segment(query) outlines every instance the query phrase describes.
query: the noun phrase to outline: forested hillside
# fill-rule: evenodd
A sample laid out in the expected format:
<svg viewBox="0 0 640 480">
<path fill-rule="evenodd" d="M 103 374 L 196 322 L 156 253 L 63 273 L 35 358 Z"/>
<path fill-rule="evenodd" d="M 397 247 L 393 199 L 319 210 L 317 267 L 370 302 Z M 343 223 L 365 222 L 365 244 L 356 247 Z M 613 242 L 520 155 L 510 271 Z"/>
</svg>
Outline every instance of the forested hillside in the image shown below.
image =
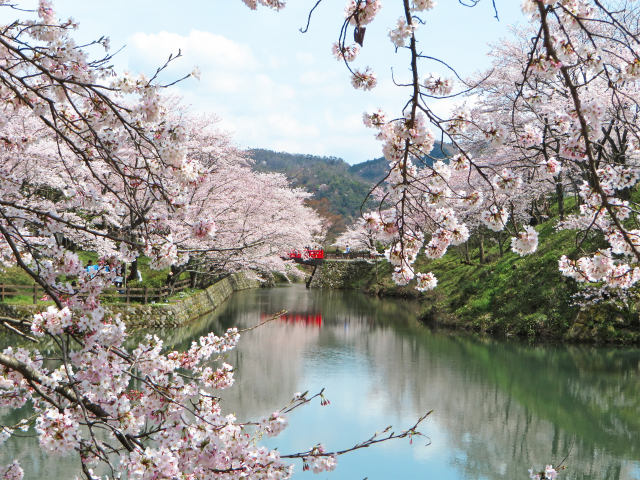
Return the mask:
<svg viewBox="0 0 640 480">
<path fill-rule="evenodd" d="M 313 198 L 307 202 L 331 223 L 330 236 L 343 230 L 346 224 L 351 223 L 360 213 L 360 208 L 370 189 L 370 182 L 351 172 L 348 165 L 344 160 L 334 157 L 323 157 L 300 154 L 293 154 L 260 149 L 254 149 L 249 152 L 255 160 L 254 168 L 259 171 L 284 173 L 291 182 L 293 186 L 302 188 L 313 194 Z"/>
<path fill-rule="evenodd" d="M 388 172 L 388 161 L 383 157 L 382 157 L 355 164 L 349 167 L 349 172 L 371 183 L 378 183 Z M 436 142 L 430 154 L 431 158 L 445 158 L 451 156 L 454 148 L 448 144 L 443 144 L 439 142 Z"/>
<path fill-rule="evenodd" d="M 344 230 L 346 225 L 351 223 L 359 216 L 362 204 L 372 186 L 384 178 L 388 167 L 388 161 L 382 158 L 362 162 L 351 166 L 341 158 L 279 152 L 263 149 L 253 149 L 248 152 L 255 160 L 254 169 L 261 172 L 277 172 L 285 174 L 294 187 L 300 187 L 313 194 L 313 198 L 307 202 L 331 223 L 330 237 Z M 452 147 L 436 143 L 431 155 L 436 158 L 444 158 Z M 374 201 L 369 201 L 365 206 L 364 210 L 375 207 Z"/>
</svg>

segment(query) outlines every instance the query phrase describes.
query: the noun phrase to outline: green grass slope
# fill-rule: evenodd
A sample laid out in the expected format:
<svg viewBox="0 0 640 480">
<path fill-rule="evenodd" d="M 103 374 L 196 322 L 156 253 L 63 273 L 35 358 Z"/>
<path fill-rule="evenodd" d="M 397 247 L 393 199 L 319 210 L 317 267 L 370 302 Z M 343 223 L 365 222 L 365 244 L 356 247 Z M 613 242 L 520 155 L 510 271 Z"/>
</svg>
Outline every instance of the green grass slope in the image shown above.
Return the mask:
<svg viewBox="0 0 640 480">
<path fill-rule="evenodd" d="M 461 249 L 453 248 L 442 258 L 429 261 L 421 254 L 417 264 L 418 271 L 431 271 L 438 277 L 438 285 L 435 290 L 421 294 L 411 286 L 397 288 L 390 279 L 391 267 L 385 262 L 379 263 L 377 276 L 374 268 L 369 275 L 354 282 L 354 286 L 379 295 L 390 295 L 420 298 L 424 305 L 421 318 L 427 324 L 507 336 L 550 339 L 567 341 L 623 344 L 640 342 L 640 324 L 636 302 L 624 302 L 614 299 L 587 307 L 576 306 L 574 294 L 587 287 L 561 275 L 558 269 L 558 258 L 575 249 L 575 233 L 567 231 L 556 231 L 553 226 L 556 221 L 550 221 L 536 227 L 539 234 L 539 247 L 536 253 L 523 257 L 507 250 L 501 257 L 496 243 L 485 242 L 486 263 L 479 263 L 477 248 L 470 251 L 471 262 L 465 262 Z"/>
</svg>

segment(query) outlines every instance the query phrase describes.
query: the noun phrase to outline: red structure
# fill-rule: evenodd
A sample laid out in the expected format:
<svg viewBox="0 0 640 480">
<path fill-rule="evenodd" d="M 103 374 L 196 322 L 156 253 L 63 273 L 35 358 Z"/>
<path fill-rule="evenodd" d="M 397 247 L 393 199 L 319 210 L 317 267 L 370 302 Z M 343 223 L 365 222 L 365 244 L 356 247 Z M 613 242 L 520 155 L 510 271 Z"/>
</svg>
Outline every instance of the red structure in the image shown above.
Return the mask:
<svg viewBox="0 0 640 480">
<path fill-rule="evenodd" d="M 316 249 L 318 250 L 310 249 L 306 249 L 306 248 L 302 250 L 294 250 L 288 253 L 288 257 L 291 259 L 298 259 L 302 260 L 307 259 L 325 259 L 325 254 L 323 249 Z"/>
<path fill-rule="evenodd" d="M 317 250 L 307 250 L 309 257 L 315 259 L 324 259 L 324 251 L 323 249 L 319 249 Z"/>
</svg>

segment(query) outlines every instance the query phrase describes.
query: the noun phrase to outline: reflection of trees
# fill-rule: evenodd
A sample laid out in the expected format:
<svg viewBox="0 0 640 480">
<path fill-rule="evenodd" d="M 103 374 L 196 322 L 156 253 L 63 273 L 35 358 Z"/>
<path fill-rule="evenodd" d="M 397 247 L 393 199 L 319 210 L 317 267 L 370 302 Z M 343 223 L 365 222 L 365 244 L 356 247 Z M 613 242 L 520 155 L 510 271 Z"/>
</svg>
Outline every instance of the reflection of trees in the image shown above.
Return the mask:
<svg viewBox="0 0 640 480">
<path fill-rule="evenodd" d="M 430 408 L 436 409 L 435 420 L 446 428 L 452 444 L 466 459 L 458 465 L 468 478 L 514 478 L 521 475 L 524 466 L 562 459 L 569 451 L 572 470 L 565 478 L 585 478 L 592 472 L 598 472 L 598 478 L 630 478 L 630 473 L 623 470 L 622 459 L 637 459 L 640 452 L 640 384 L 638 377 L 640 352 L 575 347 L 551 348 L 533 347 L 432 334 L 411 321 L 392 326 L 387 321 L 385 326 L 374 328 L 366 335 L 351 329 L 344 339 L 369 357 L 373 366 L 385 381 L 388 408 L 392 411 L 410 406 L 415 416 Z"/>
<path fill-rule="evenodd" d="M 598 364 L 609 355 L 593 349 L 580 349 L 582 364 L 574 362 L 575 350 L 531 348 L 509 344 L 491 343 L 484 344 L 475 340 L 456 337 L 449 338 L 418 331 L 405 332 L 389 328 L 370 332 L 372 337 L 361 347 L 375 353 L 376 367 L 383 370 L 388 392 L 404 392 L 403 397 L 410 400 L 416 416 L 427 407 L 436 409 L 435 420 L 448 431 L 451 444 L 464 455 L 465 460 L 458 465 L 467 478 L 516 478 L 522 475 L 524 466 L 560 460 L 570 451 L 571 471 L 563 478 L 585 478 L 592 472 L 598 472 L 597 478 L 631 478 L 621 471 L 622 459 L 638 459 L 638 415 L 640 411 L 639 383 L 630 381 L 628 371 L 637 371 L 638 354 L 628 362 L 622 360 L 628 354 L 614 351 L 612 361 L 605 370 L 591 372 L 587 356 Z M 389 408 L 394 408 L 394 400 L 389 396 Z"/>
<path fill-rule="evenodd" d="M 259 415 L 266 415 L 283 406 L 290 400 L 297 388 L 302 372 L 301 360 L 308 345 L 317 341 L 318 329 L 298 324 L 280 325 L 276 328 L 266 327 L 247 333 L 241 341 L 242 347 L 231 352 L 228 362 L 236 368 L 235 385 L 222 393 L 224 409 L 233 411 L 247 419 Z M 265 350 L 270 350 L 270 354 L 265 354 Z"/>
<path fill-rule="evenodd" d="M 639 457 L 640 447 L 636 439 L 640 432 L 640 384 L 637 378 L 640 354 L 632 351 L 595 349 L 590 347 L 534 347 L 454 336 L 433 334 L 414 321 L 410 306 L 403 302 L 381 301 L 349 292 L 300 290 L 292 288 L 271 295 L 267 292 L 248 292 L 245 298 L 237 297 L 238 305 L 229 307 L 245 309 L 242 324 L 249 325 L 256 322 L 260 312 L 272 312 L 284 307 L 296 312 L 323 313 L 323 329 L 284 325 L 263 328 L 244 337 L 238 355 L 239 389 L 231 389 L 224 398 L 248 415 L 267 412 L 287 400 L 299 379 L 300 367 L 305 355 L 321 355 L 323 350 L 351 348 L 367 359 L 374 374 L 384 380 L 384 399 L 390 411 L 412 411 L 415 417 L 429 408 L 435 409 L 434 421 L 445 427 L 454 450 L 459 451 L 457 466 L 467 478 L 520 478 L 529 466 L 562 459 L 570 451 L 569 470 L 562 478 L 585 478 L 594 473 L 599 478 L 630 478 L 629 465 L 623 461 Z M 275 377 L 282 375 L 282 383 Z"/>
<path fill-rule="evenodd" d="M 536 347 L 432 333 L 416 322 L 416 306 L 408 302 L 383 301 L 350 292 L 303 289 L 295 287 L 237 292 L 216 313 L 182 328 L 159 331 L 169 348 L 187 349 L 192 340 L 211 331 L 220 332 L 232 325 L 248 327 L 259 323 L 261 315 L 286 310 L 297 313 L 322 314 L 322 327 L 276 322 L 245 334 L 237 351 L 231 352 L 227 361 L 237 368 L 236 385 L 223 393 L 224 407 L 244 419 L 266 414 L 286 403 L 302 381 L 302 366 L 308 358 L 321 358 L 329 351 L 350 350 L 366 361 L 372 374 L 382 380 L 375 393 L 389 411 L 412 419 L 432 407 L 435 411 L 432 421 L 446 430 L 452 451 L 450 457 L 463 478 L 523 479 L 528 467 L 559 460 L 570 450 L 569 470 L 561 476 L 566 480 L 588 478 L 633 479 L 629 459 L 640 458 L 640 380 L 640 353 L 636 351 L 595 349 L 590 347 Z M 34 439 L 11 441 L 0 449 L 0 465 L 17 455 L 41 474 L 38 478 L 71 471 L 72 465 L 57 461 L 45 463 Z"/>
<path fill-rule="evenodd" d="M 17 439 L 10 439 L 4 444 L 0 450 L 0 468 L 14 459 L 18 459 L 25 470 L 25 480 L 42 479 L 50 478 L 53 479 L 69 479 L 81 473 L 80 465 L 77 458 L 69 457 L 57 458 L 46 456 L 41 452 L 37 437 L 33 437 Z M 1 417 L 0 422 L 4 421 L 5 417 Z"/>
<path fill-rule="evenodd" d="M 365 338 L 375 323 L 375 318 L 401 314 L 407 315 L 407 308 L 396 303 L 374 302 L 369 297 L 330 290 L 307 290 L 300 286 L 271 290 L 240 292 L 232 297 L 218 313 L 220 325 L 225 327 L 235 324 L 241 327 L 248 327 L 259 323 L 262 314 L 285 310 L 313 315 L 321 313 L 323 321 L 321 329 L 314 325 L 294 324 L 283 322 L 275 322 L 245 334 L 241 339 L 240 348 L 230 354 L 229 362 L 237 368 L 236 385 L 222 394 L 225 403 L 245 417 L 267 414 L 285 404 L 291 397 L 300 383 L 304 356 L 314 349 L 314 354 L 320 354 L 328 349 L 341 347 L 344 343 L 344 324 L 349 323 L 349 335 L 357 335 Z"/>
</svg>

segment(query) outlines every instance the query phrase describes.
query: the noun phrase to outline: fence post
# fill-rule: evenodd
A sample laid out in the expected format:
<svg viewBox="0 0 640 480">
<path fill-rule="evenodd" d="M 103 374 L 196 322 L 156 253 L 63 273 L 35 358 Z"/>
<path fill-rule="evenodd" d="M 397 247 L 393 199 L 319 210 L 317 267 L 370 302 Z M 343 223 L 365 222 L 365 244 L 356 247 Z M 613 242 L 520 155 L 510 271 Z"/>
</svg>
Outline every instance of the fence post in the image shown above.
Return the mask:
<svg viewBox="0 0 640 480">
<path fill-rule="evenodd" d="M 4 302 L 5 298 L 5 288 L 4 284 L 1 284 L 0 287 L 0 301 Z"/>
<path fill-rule="evenodd" d="M 144 304 L 147 304 L 148 302 L 148 287 L 146 286 L 144 286 Z"/>
<path fill-rule="evenodd" d="M 35 282 L 33 285 L 33 304 L 36 304 L 37 302 L 37 285 Z"/>
<path fill-rule="evenodd" d="M 130 291 L 128 285 L 125 290 L 126 290 L 126 304 L 129 305 L 130 303 Z"/>
</svg>

